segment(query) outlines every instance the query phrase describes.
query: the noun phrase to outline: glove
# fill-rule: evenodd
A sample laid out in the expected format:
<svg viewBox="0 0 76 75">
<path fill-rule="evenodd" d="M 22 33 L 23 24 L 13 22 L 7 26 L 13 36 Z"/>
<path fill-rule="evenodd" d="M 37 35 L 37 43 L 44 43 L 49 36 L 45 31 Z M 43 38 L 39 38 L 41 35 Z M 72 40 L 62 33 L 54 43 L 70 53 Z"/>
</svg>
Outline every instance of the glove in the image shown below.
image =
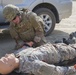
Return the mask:
<svg viewBox="0 0 76 75">
<path fill-rule="evenodd" d="M 41 38 L 37 36 L 35 36 L 34 41 L 35 42 L 37 43 L 41 41 Z"/>
</svg>

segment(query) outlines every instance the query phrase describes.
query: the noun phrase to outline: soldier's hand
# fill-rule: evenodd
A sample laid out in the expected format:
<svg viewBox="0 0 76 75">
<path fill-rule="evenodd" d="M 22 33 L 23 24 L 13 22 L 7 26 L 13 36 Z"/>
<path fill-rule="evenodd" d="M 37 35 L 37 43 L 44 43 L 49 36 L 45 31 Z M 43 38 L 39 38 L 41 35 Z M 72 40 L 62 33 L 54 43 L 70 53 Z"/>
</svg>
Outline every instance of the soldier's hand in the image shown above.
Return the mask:
<svg viewBox="0 0 76 75">
<path fill-rule="evenodd" d="M 30 41 L 31 42 L 26 42 L 26 44 L 28 44 L 31 48 L 33 46 L 34 42 Z"/>
<path fill-rule="evenodd" d="M 37 36 L 35 36 L 34 40 L 36 43 L 41 41 L 41 38 Z"/>
<path fill-rule="evenodd" d="M 76 63 L 74 66 L 75 70 L 76 68 Z"/>
</svg>

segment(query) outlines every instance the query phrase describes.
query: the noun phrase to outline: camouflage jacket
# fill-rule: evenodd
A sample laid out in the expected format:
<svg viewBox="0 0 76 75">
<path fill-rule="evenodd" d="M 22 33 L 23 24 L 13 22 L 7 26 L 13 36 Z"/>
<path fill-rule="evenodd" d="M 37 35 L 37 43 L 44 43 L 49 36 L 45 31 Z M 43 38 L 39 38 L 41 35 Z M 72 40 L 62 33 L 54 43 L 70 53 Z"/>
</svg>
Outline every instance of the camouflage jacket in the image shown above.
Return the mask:
<svg viewBox="0 0 76 75">
<path fill-rule="evenodd" d="M 75 72 L 76 74 L 76 69 L 75 71 L 74 67 L 70 66 L 72 67 L 68 67 L 56 66 L 53 64 L 58 63 L 62 61 L 72 59 L 76 57 L 76 44 L 71 45 L 61 44 L 63 43 L 57 44 L 53 44 L 53 45 L 49 43 L 47 44 L 46 44 L 42 46 L 35 48 L 31 48 L 23 49 L 21 52 L 21 50 L 16 53 L 16 57 L 19 56 L 20 56 L 19 60 L 20 60 L 19 72 L 27 73 L 31 73 L 37 75 L 41 75 L 39 74 L 44 75 L 70 75 L 68 74 L 73 73 Z"/>
<path fill-rule="evenodd" d="M 30 11 L 29 12 L 25 13 L 27 12 L 21 12 L 21 18 L 22 16 L 21 21 L 18 25 L 13 23 L 12 21 L 10 24 L 10 28 L 9 26 L 10 33 L 12 37 L 13 38 L 18 37 L 23 40 L 25 41 L 29 41 L 33 40 L 35 36 L 38 36 L 42 38 L 44 36 L 44 32 L 42 27 L 44 23 L 41 18 L 34 13 Z"/>
</svg>

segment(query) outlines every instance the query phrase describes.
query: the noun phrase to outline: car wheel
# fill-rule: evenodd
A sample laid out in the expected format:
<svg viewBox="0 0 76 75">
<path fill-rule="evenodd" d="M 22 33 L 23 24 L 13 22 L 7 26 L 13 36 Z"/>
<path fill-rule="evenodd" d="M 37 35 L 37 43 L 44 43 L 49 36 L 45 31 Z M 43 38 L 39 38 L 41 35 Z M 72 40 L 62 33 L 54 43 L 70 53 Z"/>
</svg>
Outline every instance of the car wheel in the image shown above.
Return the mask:
<svg viewBox="0 0 76 75">
<path fill-rule="evenodd" d="M 54 30 L 56 21 L 55 17 L 51 10 L 50 10 L 46 8 L 38 8 L 40 9 L 36 9 L 34 12 L 38 14 L 36 15 L 38 15 L 42 18 L 45 23 L 44 27 L 45 35 L 46 37 L 48 35 Z"/>
</svg>

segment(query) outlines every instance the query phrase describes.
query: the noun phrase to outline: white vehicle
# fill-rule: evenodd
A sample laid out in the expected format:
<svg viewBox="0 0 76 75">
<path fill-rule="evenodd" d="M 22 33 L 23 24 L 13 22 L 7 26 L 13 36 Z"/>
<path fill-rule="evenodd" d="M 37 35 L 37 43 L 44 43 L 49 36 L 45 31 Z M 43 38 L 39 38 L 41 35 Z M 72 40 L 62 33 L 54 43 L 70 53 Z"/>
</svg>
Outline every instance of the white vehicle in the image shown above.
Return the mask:
<svg viewBox="0 0 76 75">
<path fill-rule="evenodd" d="M 8 4 L 13 4 L 19 7 L 20 8 L 29 8 L 27 9 L 31 10 L 36 13 L 42 18 L 45 23 L 45 35 L 47 35 L 51 33 L 54 29 L 55 28 L 55 24 L 60 22 L 62 19 L 67 18 L 72 14 L 72 0 L 0 0 L 0 23 L 6 22 L 5 21 L 3 17 L 2 11 L 4 6 Z"/>
</svg>

